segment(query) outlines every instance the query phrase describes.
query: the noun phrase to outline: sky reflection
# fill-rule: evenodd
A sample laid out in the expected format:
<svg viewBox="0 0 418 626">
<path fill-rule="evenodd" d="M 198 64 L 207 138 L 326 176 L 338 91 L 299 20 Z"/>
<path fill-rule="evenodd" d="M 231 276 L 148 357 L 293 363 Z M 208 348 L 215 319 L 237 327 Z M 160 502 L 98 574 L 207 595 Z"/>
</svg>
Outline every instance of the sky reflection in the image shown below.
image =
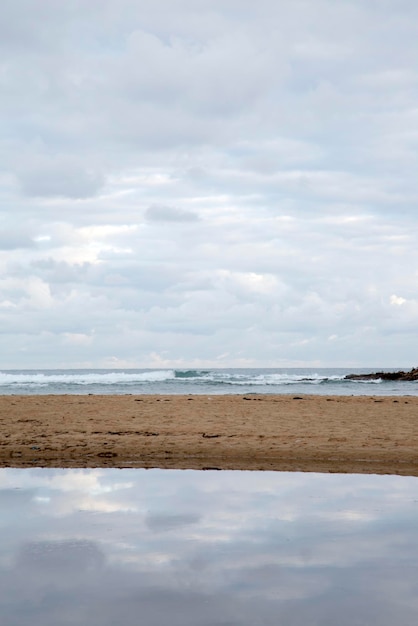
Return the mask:
<svg viewBox="0 0 418 626">
<path fill-rule="evenodd" d="M 322 474 L 110 469 L 103 470 L 1 469 L 0 474 L 0 612 L 6 626 L 114 625 L 243 626 L 283 624 L 287 626 L 316 625 L 411 625 L 418 616 L 418 545 L 416 529 L 418 518 L 418 477 Z"/>
</svg>

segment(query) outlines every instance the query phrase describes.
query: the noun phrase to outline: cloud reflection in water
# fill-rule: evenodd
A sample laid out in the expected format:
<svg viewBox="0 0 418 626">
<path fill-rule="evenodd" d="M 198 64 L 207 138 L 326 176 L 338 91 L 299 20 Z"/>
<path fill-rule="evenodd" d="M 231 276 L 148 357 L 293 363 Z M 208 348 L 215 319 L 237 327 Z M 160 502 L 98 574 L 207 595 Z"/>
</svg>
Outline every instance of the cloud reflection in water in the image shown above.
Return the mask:
<svg viewBox="0 0 418 626">
<path fill-rule="evenodd" d="M 244 626 L 285 624 L 289 626 L 346 626 L 371 624 L 404 626 L 414 623 L 418 615 L 417 478 L 386 476 L 356 476 L 287 473 L 170 471 L 158 470 L 26 470 L 8 469 L 0 471 L 0 607 L 3 623 L 9 626 L 112 625 Z"/>
</svg>

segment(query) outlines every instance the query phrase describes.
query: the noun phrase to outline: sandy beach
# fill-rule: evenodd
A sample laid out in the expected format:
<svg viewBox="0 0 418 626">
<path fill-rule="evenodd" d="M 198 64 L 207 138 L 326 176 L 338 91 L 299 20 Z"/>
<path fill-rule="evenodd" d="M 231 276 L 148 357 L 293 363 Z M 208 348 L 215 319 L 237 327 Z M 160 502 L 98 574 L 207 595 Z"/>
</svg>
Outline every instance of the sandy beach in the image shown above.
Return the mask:
<svg viewBox="0 0 418 626">
<path fill-rule="evenodd" d="M 250 395 L 246 396 L 181 396 L 121 395 L 114 396 L 84 395 L 0 396 L 0 467 L 124 467 L 196 469 L 279 470 L 402 474 L 418 476 L 418 397 Z"/>
</svg>

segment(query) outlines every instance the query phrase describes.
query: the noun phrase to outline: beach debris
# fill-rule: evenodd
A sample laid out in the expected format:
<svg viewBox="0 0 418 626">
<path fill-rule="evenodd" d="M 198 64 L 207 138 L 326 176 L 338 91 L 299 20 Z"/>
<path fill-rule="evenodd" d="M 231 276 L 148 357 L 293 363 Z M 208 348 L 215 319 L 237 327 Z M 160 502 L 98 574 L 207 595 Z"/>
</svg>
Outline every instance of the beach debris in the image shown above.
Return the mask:
<svg viewBox="0 0 418 626">
<path fill-rule="evenodd" d="M 159 433 L 147 431 L 138 431 L 127 430 L 123 431 L 107 431 L 107 434 L 110 435 L 116 436 L 123 435 L 130 435 L 147 436 L 145 437 L 152 436 L 159 436 Z"/>
</svg>

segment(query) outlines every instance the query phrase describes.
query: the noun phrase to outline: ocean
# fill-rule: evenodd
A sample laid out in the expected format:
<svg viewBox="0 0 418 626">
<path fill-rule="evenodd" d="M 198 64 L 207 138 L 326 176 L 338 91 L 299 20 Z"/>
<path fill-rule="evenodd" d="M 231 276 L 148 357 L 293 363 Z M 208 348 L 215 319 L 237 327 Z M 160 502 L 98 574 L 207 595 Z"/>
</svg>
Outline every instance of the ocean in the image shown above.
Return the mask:
<svg viewBox="0 0 418 626">
<path fill-rule="evenodd" d="M 23 394 L 39 395 L 48 394 L 201 394 L 209 395 L 228 394 L 308 394 L 333 395 L 418 395 L 418 382 L 384 381 L 380 380 L 364 381 L 345 380 L 345 376 L 350 373 L 370 373 L 377 368 L 286 368 L 172 369 L 68 369 L 46 370 L 0 370 L 0 395 Z M 387 368 L 382 371 L 393 371 L 399 368 Z"/>
</svg>

